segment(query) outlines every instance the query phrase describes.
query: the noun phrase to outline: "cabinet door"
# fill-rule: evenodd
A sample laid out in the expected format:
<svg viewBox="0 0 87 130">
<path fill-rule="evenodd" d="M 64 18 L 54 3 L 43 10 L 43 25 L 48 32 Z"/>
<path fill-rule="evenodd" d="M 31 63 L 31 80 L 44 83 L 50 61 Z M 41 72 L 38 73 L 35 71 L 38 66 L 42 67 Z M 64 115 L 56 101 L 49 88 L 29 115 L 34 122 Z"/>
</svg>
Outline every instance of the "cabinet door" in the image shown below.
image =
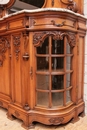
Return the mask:
<svg viewBox="0 0 87 130">
<path fill-rule="evenodd" d="M 69 43 L 66 36 L 62 36 L 62 38 L 53 36 L 54 35 L 50 35 L 46 37 L 43 43 L 37 45 L 37 46 L 35 49 L 36 55 L 35 53 L 36 69 L 36 81 L 35 85 L 36 91 L 36 106 L 40 106 L 52 108 L 53 107 L 62 107 L 74 102 L 73 98 L 74 90 L 73 92 L 75 86 L 73 84 L 73 80 L 72 80 L 74 75 L 73 70 L 74 72 L 72 65 L 74 55 L 73 52 L 73 48 Z"/>
<path fill-rule="evenodd" d="M 6 100 L 9 101 L 11 96 L 11 78 L 10 80 L 11 76 L 11 63 L 10 59 L 11 61 L 10 56 L 10 37 L 3 37 L 3 35 L 0 39 L 0 97 L 2 100 Z"/>
</svg>

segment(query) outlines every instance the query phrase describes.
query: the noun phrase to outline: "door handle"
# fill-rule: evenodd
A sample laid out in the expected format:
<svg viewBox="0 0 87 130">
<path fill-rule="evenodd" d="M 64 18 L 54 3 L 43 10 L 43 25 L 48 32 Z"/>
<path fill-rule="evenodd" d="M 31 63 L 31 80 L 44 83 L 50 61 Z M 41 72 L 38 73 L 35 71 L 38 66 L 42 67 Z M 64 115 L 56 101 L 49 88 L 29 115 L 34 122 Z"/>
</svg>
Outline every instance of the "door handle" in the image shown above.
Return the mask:
<svg viewBox="0 0 87 130">
<path fill-rule="evenodd" d="M 30 70 L 29 74 L 30 73 L 31 80 L 32 78 L 33 80 L 33 67 L 31 67 Z"/>
</svg>

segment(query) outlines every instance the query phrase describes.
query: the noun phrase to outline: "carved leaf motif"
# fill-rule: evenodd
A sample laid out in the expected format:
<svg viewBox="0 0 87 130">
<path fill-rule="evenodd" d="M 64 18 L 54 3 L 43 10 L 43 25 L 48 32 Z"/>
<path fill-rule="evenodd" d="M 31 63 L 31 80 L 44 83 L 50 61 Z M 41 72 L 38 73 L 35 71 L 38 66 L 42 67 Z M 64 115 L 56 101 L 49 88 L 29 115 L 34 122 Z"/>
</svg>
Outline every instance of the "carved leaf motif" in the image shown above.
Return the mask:
<svg viewBox="0 0 87 130">
<path fill-rule="evenodd" d="M 19 56 L 20 48 L 19 50 L 20 44 L 20 35 L 16 36 L 13 36 L 13 42 L 15 49 L 16 58 L 18 61 Z"/>
<path fill-rule="evenodd" d="M 5 53 L 8 47 L 9 49 L 10 47 L 10 45 L 8 40 L 4 37 L 2 38 L 0 38 L 0 66 L 4 65 L 3 64 L 3 60 L 4 61 L 6 57 L 5 58 Z"/>
<path fill-rule="evenodd" d="M 50 117 L 49 122 L 54 125 L 58 125 L 62 123 L 64 119 L 63 117 L 54 117 L 56 118 L 51 118 Z"/>
<path fill-rule="evenodd" d="M 68 32 L 56 31 L 44 31 L 46 32 L 41 32 L 37 33 L 39 32 L 34 33 L 33 40 L 34 45 L 37 47 L 37 46 L 41 46 L 47 36 L 48 37 L 50 35 L 52 35 L 54 40 L 64 40 L 62 39 L 66 36 L 69 44 L 71 45 L 69 46 L 73 46 L 71 47 L 75 46 L 76 40 L 75 34 L 73 33 Z"/>
</svg>

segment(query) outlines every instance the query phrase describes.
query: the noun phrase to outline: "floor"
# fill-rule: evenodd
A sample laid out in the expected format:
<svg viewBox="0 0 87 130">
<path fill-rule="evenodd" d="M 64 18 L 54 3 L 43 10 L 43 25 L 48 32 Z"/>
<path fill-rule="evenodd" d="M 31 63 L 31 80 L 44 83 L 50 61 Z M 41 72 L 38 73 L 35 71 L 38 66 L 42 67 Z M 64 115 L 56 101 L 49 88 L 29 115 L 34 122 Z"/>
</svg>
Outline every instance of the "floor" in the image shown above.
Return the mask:
<svg viewBox="0 0 87 130">
<path fill-rule="evenodd" d="M 80 117 L 80 120 L 77 122 L 73 124 L 71 123 L 65 124 L 67 125 L 57 126 L 49 126 L 43 125 L 39 123 L 37 123 L 35 124 L 35 128 L 30 130 L 87 130 L 87 116 L 84 116 L 84 118 Z M 7 110 L 0 108 L 0 130 L 25 130 L 25 129 L 21 127 L 22 121 L 21 121 L 17 119 L 13 121 L 9 120 L 6 115 L 7 111 Z"/>
</svg>

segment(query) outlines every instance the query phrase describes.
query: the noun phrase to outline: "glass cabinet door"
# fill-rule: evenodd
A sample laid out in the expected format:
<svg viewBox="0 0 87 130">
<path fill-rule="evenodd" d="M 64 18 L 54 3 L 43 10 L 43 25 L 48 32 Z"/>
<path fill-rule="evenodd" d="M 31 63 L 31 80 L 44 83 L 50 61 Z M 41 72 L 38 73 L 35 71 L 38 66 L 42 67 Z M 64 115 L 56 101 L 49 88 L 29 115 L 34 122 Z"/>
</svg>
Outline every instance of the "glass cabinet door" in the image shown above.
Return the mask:
<svg viewBox="0 0 87 130">
<path fill-rule="evenodd" d="M 50 37 L 47 37 L 41 45 L 42 46 L 36 47 L 35 46 L 36 52 L 36 106 L 42 106 L 51 108 L 54 107 L 61 107 L 65 106 L 69 103 L 73 101 L 70 100 L 72 99 L 71 97 L 72 83 L 71 81 L 73 72 L 72 67 L 72 60 L 73 56 L 72 51 L 73 48 L 69 45 L 66 37 L 65 37 L 61 40 L 55 40 L 54 41 L 53 36 L 48 36 Z"/>
</svg>

